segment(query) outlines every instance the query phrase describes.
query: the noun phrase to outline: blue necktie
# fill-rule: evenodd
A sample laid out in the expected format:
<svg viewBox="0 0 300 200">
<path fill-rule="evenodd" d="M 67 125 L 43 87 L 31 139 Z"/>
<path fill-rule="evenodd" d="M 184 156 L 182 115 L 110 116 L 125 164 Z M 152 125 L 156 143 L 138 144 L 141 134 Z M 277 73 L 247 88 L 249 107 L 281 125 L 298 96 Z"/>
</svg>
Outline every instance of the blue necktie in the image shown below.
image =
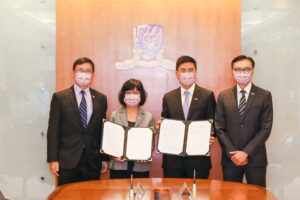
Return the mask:
<svg viewBox="0 0 300 200">
<path fill-rule="evenodd" d="M 241 90 L 240 93 L 242 93 L 242 96 L 240 100 L 238 109 L 240 114 L 240 118 L 242 119 L 246 104 L 246 100 L 245 95 L 246 91 L 245 90 Z"/>
<path fill-rule="evenodd" d="M 189 91 L 184 91 L 185 99 L 183 106 L 184 116 L 186 120 L 187 118 L 187 117 L 189 109 Z"/>
<path fill-rule="evenodd" d="M 80 92 L 82 96 L 82 98 L 79 108 L 80 115 L 83 127 L 86 128 L 87 128 L 87 105 L 85 97 L 85 91 L 81 90 L 83 91 Z"/>
</svg>

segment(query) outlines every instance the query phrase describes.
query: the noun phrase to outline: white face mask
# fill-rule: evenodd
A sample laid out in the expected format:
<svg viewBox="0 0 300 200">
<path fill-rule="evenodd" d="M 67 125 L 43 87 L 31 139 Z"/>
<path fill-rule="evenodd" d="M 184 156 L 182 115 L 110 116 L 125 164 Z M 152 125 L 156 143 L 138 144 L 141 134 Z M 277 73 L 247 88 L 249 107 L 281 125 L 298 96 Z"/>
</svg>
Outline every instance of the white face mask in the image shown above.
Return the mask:
<svg viewBox="0 0 300 200">
<path fill-rule="evenodd" d="M 244 85 L 248 84 L 251 80 L 252 76 L 251 78 L 251 73 L 247 73 L 243 72 L 239 73 L 234 72 L 234 79 L 235 79 L 237 83 Z"/>
<path fill-rule="evenodd" d="M 92 74 L 91 73 L 77 72 L 75 74 L 75 80 L 78 85 L 78 86 L 82 87 L 86 87 L 89 86 L 90 82 L 91 83 Z"/>
<path fill-rule="evenodd" d="M 185 72 L 187 73 L 182 73 L 181 72 L 180 77 L 179 79 L 181 83 L 185 86 L 189 86 L 193 84 L 195 80 L 195 74 L 192 72 Z"/>
<path fill-rule="evenodd" d="M 137 106 L 140 102 L 140 95 L 138 94 L 125 94 L 124 101 L 126 105 L 126 106 L 133 107 Z"/>
</svg>

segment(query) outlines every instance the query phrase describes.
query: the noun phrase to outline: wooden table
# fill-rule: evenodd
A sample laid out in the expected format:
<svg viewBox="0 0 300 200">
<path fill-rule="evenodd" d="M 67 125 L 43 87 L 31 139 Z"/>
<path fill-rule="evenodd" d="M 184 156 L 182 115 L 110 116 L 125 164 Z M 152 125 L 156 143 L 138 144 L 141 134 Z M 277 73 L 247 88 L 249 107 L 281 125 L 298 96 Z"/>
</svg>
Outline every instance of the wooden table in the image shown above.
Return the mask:
<svg viewBox="0 0 300 200">
<path fill-rule="evenodd" d="M 57 188 L 49 195 L 48 200 L 94 200 L 107 199 L 118 200 L 129 199 L 130 189 L 130 179 L 114 179 L 112 180 L 108 180 L 88 181 L 69 184 Z M 258 186 L 247 184 L 215 180 L 207 180 L 197 179 L 196 184 L 196 193 L 193 194 L 193 199 L 201 199 L 220 200 L 224 199 L 233 200 L 273 200 L 277 199 L 274 195 L 264 188 Z M 185 181 L 192 193 L 193 179 L 181 179 L 159 178 L 149 178 L 147 179 L 134 179 L 134 189 L 139 181 L 146 192 L 142 200 L 150 199 L 154 199 L 154 190 L 162 190 L 160 193 L 160 200 L 171 199 L 180 199 L 179 191 Z"/>
</svg>

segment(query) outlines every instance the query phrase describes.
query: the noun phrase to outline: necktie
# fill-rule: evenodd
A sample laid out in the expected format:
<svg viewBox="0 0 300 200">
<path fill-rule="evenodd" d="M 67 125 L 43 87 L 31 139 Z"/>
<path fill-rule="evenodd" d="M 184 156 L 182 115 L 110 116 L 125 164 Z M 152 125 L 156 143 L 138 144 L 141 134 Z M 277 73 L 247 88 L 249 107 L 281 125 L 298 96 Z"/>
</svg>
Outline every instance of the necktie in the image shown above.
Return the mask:
<svg viewBox="0 0 300 200">
<path fill-rule="evenodd" d="M 240 118 L 242 118 L 243 117 L 244 109 L 245 111 L 246 101 L 245 95 L 246 91 L 245 90 L 241 90 L 240 92 L 242 95 L 241 99 L 240 100 L 238 109 L 240 114 Z"/>
<path fill-rule="evenodd" d="M 86 128 L 87 128 L 87 105 L 85 97 L 85 91 L 81 90 L 83 91 L 80 92 L 82 96 L 82 98 L 79 108 L 80 115 L 83 127 Z"/>
<path fill-rule="evenodd" d="M 183 106 L 184 116 L 186 120 L 187 118 L 187 117 L 189 109 L 189 91 L 184 91 L 185 98 Z"/>
</svg>

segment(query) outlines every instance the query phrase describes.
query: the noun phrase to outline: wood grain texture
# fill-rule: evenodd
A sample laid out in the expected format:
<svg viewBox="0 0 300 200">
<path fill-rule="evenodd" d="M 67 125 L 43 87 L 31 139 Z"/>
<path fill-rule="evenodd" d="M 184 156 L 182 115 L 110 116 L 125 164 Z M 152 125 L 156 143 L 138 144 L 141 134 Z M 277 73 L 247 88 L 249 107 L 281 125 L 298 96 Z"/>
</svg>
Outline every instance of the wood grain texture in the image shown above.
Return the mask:
<svg viewBox="0 0 300 200">
<path fill-rule="evenodd" d="M 134 48 L 133 37 L 133 26 L 139 24 L 159 24 L 164 26 L 164 36 L 163 40 L 164 58 L 170 59 L 174 61 L 181 55 L 190 55 L 198 61 L 197 80 L 198 84 L 214 91 L 216 98 L 220 91 L 234 85 L 230 67 L 231 59 L 241 53 L 241 0 L 235 0 L 114 0 L 58 0 L 56 4 L 57 25 L 56 42 L 56 87 L 58 91 L 69 87 L 73 84 L 72 65 L 75 59 L 84 56 L 91 58 L 95 63 L 95 76 L 92 87 L 107 95 L 108 99 L 108 115 L 114 110 L 120 107 L 117 96 L 122 84 L 130 78 L 141 79 L 149 96 L 143 108 L 152 113 L 157 121 L 160 117 L 163 94 L 179 86 L 178 82 L 175 76 L 175 71 L 171 71 L 158 67 L 152 68 L 136 67 L 126 70 L 116 70 L 113 64 L 117 61 L 122 61 L 133 57 L 132 49 Z M 209 178 L 216 179 L 221 179 L 222 175 L 220 162 L 221 152 L 220 145 L 216 142 L 212 147 L 211 152 L 213 167 Z M 162 177 L 161 162 L 161 156 L 155 153 L 151 173 L 151 177 Z"/>
<path fill-rule="evenodd" d="M 112 179 L 108 180 L 90 181 L 68 184 L 57 188 L 49 195 L 48 200 L 75 200 L 77 199 L 84 200 L 113 199 L 111 200 L 125 199 L 129 199 L 130 189 L 130 179 Z M 244 200 L 242 199 L 253 200 L 261 199 L 268 200 L 276 200 L 277 198 L 271 193 L 263 187 L 247 184 L 223 181 L 215 180 L 209 180 L 197 179 L 196 184 L 196 193 L 193 194 L 193 199 L 227 200 Z M 162 199 L 181 199 L 179 195 L 179 191 L 184 181 L 192 192 L 193 179 L 184 179 L 150 178 L 148 179 L 134 179 L 134 189 L 139 181 L 141 183 L 145 193 L 143 200 L 154 199 L 154 191 L 158 191 L 166 198 L 159 198 Z"/>
</svg>

